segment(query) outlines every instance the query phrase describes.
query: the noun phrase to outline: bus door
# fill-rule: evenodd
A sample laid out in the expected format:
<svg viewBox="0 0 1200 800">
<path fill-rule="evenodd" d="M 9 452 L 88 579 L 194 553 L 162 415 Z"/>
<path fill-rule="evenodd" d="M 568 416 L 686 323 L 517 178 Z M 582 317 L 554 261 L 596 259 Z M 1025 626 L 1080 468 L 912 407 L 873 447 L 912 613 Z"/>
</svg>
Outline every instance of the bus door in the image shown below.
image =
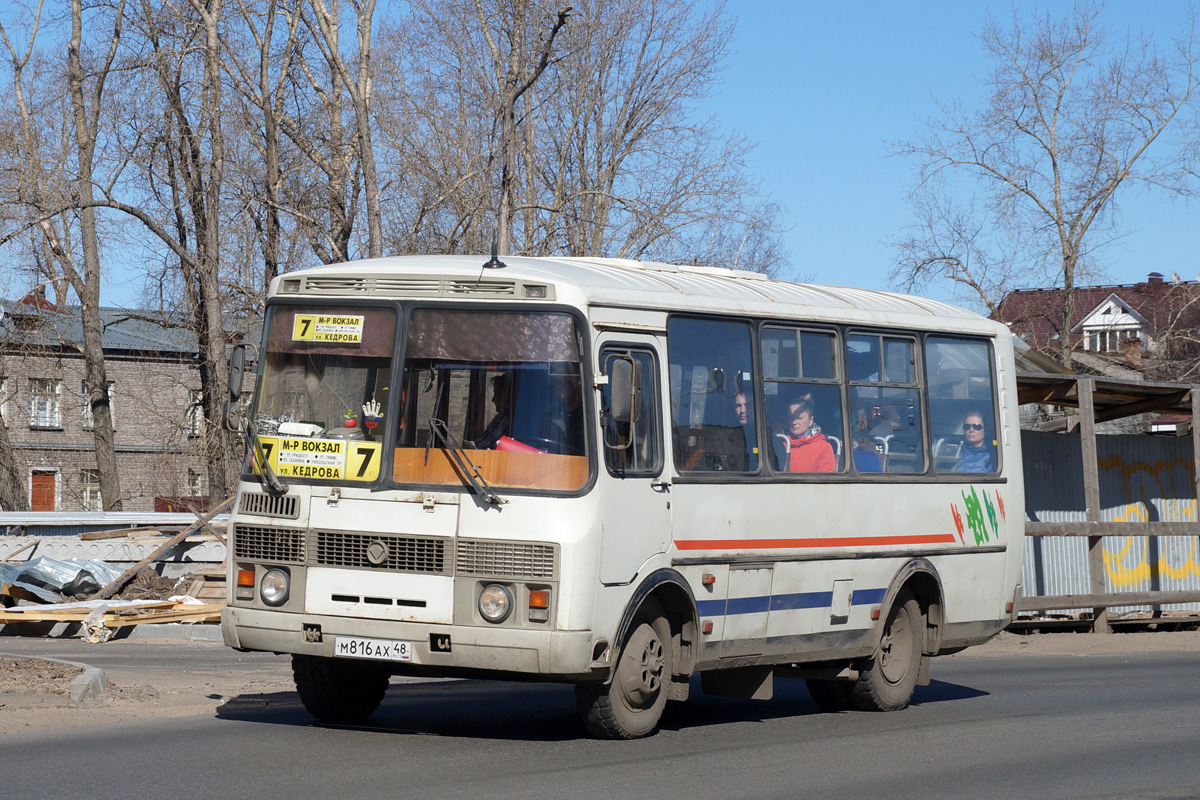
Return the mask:
<svg viewBox="0 0 1200 800">
<path fill-rule="evenodd" d="M 600 558 L 600 579 L 604 585 L 624 585 L 633 581 L 647 558 L 666 551 L 671 540 L 670 482 L 665 478 L 659 353 L 662 345 L 654 336 L 614 333 L 600 338 L 599 374 L 609 380 L 600 386 L 600 481 L 603 536 Z"/>
</svg>

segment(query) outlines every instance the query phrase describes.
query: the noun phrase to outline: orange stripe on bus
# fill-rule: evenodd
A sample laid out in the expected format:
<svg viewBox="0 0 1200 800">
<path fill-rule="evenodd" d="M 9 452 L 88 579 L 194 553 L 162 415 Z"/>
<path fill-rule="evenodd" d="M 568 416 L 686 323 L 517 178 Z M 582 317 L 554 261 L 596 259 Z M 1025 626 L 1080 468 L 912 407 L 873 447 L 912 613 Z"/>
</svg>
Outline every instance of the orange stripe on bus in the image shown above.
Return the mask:
<svg viewBox="0 0 1200 800">
<path fill-rule="evenodd" d="M 954 534 L 923 534 L 917 535 L 854 537 L 791 539 L 700 540 L 675 540 L 675 546 L 680 550 L 710 550 L 783 549 L 841 547 L 883 545 L 897 545 L 958 543 Z"/>
</svg>

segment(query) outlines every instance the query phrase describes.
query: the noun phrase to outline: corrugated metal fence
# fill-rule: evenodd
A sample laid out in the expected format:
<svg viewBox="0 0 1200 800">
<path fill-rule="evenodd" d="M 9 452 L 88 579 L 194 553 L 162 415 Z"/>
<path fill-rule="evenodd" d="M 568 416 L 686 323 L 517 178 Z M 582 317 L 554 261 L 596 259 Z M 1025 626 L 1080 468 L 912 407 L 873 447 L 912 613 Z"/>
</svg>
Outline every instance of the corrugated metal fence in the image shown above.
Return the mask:
<svg viewBox="0 0 1200 800">
<path fill-rule="evenodd" d="M 1102 522 L 1190 522 L 1196 520 L 1192 438 L 1102 434 L 1097 439 Z M 1086 522 L 1080 437 L 1078 430 L 1069 434 L 1022 431 L 1027 522 Z M 1105 592 L 1200 590 L 1200 565 L 1197 561 L 1197 537 L 1165 536 L 1109 536 L 1104 538 Z M 1086 536 L 1026 536 L 1023 545 L 1023 582 L 1025 595 L 1089 594 L 1090 589 Z M 1200 610 L 1200 603 L 1172 605 L 1171 610 Z M 1154 606 L 1115 607 L 1109 611 L 1149 610 Z"/>
</svg>

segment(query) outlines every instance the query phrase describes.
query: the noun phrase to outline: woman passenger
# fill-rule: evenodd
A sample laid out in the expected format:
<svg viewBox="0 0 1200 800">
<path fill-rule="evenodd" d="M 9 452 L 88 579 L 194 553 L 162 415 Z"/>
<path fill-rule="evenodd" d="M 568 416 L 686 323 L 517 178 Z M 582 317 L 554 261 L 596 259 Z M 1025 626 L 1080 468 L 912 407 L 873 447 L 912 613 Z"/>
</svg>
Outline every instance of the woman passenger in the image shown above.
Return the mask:
<svg viewBox="0 0 1200 800">
<path fill-rule="evenodd" d="M 789 442 L 788 471 L 800 473 L 831 473 L 837 470 L 836 459 L 831 445 L 814 421 L 813 403 L 811 394 L 804 394 L 789 404 L 789 427 L 788 432 Z"/>
</svg>

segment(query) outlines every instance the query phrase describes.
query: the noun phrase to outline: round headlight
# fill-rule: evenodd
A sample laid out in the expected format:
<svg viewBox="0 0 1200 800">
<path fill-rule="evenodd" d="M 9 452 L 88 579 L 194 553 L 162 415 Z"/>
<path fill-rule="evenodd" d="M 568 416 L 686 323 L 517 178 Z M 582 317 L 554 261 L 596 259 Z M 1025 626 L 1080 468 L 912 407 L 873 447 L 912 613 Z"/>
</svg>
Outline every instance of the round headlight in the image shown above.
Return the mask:
<svg viewBox="0 0 1200 800">
<path fill-rule="evenodd" d="M 264 603 L 271 606 L 280 606 L 287 602 L 289 594 L 290 582 L 289 574 L 285 571 L 280 569 L 270 569 L 265 572 L 260 583 L 260 595 Z"/>
<path fill-rule="evenodd" d="M 485 586 L 480 595 L 479 602 L 479 611 L 486 620 L 493 623 L 500 623 L 508 617 L 512 610 L 514 602 L 512 593 L 507 587 L 497 584 Z"/>
</svg>

